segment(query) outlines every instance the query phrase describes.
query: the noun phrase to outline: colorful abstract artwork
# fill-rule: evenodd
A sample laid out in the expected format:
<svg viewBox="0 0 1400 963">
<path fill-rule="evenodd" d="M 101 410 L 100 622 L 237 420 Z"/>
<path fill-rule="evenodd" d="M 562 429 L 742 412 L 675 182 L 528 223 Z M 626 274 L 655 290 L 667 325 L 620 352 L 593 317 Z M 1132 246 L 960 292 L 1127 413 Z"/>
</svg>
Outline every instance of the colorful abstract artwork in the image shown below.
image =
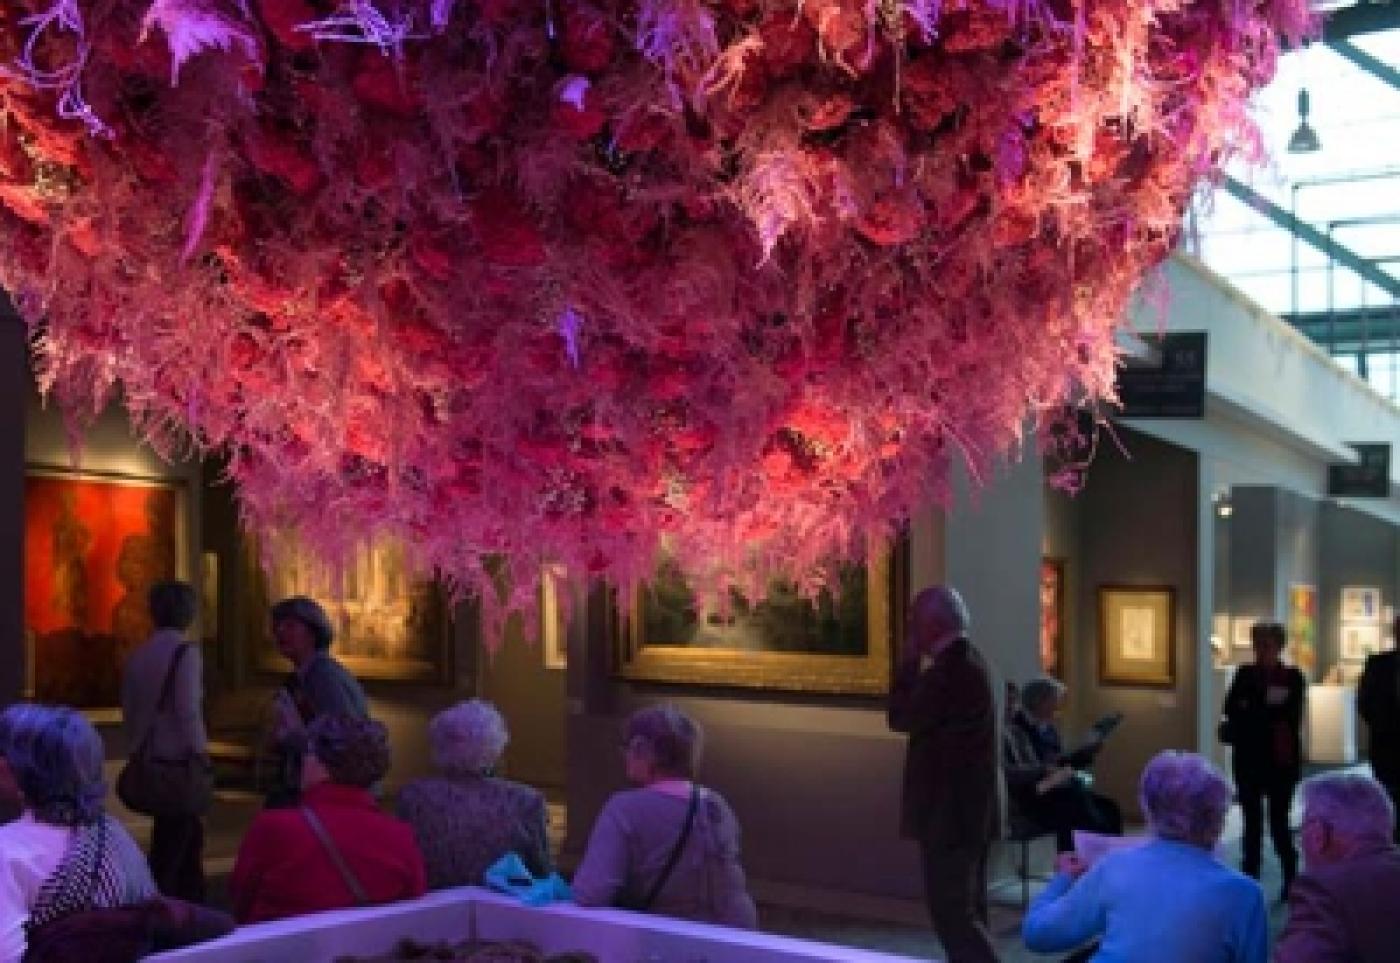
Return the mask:
<svg viewBox="0 0 1400 963">
<path fill-rule="evenodd" d="M 1312 680 L 1317 672 L 1317 637 L 1318 595 L 1316 586 L 1305 584 L 1292 584 L 1289 588 L 1289 596 L 1287 630 L 1291 654 L 1294 662 L 1307 679 Z"/>
<path fill-rule="evenodd" d="M 47 472 L 27 475 L 25 493 L 25 615 L 30 693 L 37 700 L 88 708 L 109 708 L 119 704 L 120 671 L 127 655 L 150 635 L 151 627 L 146 594 L 154 583 L 179 575 L 184 551 L 183 501 L 179 487 L 166 483 Z"/>
</svg>

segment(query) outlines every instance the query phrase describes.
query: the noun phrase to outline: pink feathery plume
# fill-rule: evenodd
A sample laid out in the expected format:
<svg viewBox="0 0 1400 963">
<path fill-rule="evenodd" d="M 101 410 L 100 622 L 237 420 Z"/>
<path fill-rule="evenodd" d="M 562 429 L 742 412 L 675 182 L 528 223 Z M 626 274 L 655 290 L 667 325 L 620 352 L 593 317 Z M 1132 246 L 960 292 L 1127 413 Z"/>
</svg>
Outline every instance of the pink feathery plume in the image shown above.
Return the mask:
<svg viewBox="0 0 1400 963">
<path fill-rule="evenodd" d="M 762 253 L 760 264 L 766 263 L 783 235 L 816 221 L 817 188 L 802 161 L 800 151 L 773 150 L 758 156 L 747 174 L 740 181 L 735 192 L 735 202 L 750 222 L 758 236 Z"/>
<path fill-rule="evenodd" d="M 387 54 L 397 52 L 407 39 L 425 39 L 424 35 L 415 33 L 414 17 L 410 11 L 397 19 L 391 19 L 383 13 L 369 0 L 348 0 L 332 16 L 300 25 L 296 29 L 308 33 L 317 40 L 375 45 Z M 434 15 L 439 11 L 436 3 L 433 9 Z M 441 4 L 447 0 L 437 0 Z"/>
<path fill-rule="evenodd" d="M 643 0 L 638 9 L 635 45 L 638 51 L 648 60 L 662 69 L 668 84 L 675 93 L 676 78 L 697 79 L 705 75 L 720 53 L 714 14 L 703 4 L 694 0 Z"/>
<path fill-rule="evenodd" d="M 210 149 L 202 169 L 200 182 L 197 194 L 187 216 L 185 244 L 181 253 L 181 261 L 186 262 L 191 258 L 197 249 L 207 225 L 214 197 L 218 171 L 218 149 Z"/>
<path fill-rule="evenodd" d="M 440 32 L 446 29 L 450 21 L 451 15 L 455 6 L 456 0 L 432 0 L 430 8 L 430 23 L 434 32 Z"/>
<path fill-rule="evenodd" d="M 54 90 L 58 92 L 57 113 L 61 118 L 80 121 L 93 136 L 110 138 L 114 133 L 85 100 L 81 86 L 82 75 L 91 51 L 81 11 L 76 0 L 57 0 L 48 10 L 20 19 L 20 26 L 31 28 L 20 55 L 11 66 L 0 68 L 0 73 L 19 79 L 40 90 Z M 69 63 L 50 69 L 41 68 L 35 61 L 35 51 L 43 35 L 51 26 L 74 33 L 79 37 L 76 55 Z"/>
<path fill-rule="evenodd" d="M 154 0 L 143 19 L 138 43 L 146 40 L 153 28 L 159 27 L 166 36 L 171 56 L 171 86 L 177 86 L 181 65 L 204 50 L 239 51 L 250 61 L 259 61 L 259 45 L 250 25 L 251 17 L 242 0 Z"/>
</svg>

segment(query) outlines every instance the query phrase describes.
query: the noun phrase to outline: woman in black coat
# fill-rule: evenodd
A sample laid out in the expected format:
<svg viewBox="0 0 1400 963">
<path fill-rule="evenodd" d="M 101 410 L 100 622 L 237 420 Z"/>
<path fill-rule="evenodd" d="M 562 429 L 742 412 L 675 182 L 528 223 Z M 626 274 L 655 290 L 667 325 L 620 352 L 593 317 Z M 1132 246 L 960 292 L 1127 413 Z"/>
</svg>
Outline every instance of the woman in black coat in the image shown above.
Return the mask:
<svg viewBox="0 0 1400 963">
<path fill-rule="evenodd" d="M 1300 671 L 1279 659 L 1287 641 L 1284 627 L 1276 623 L 1255 623 L 1250 634 L 1256 662 L 1239 666 L 1224 703 L 1220 737 L 1234 746 L 1233 769 L 1243 816 L 1243 872 L 1258 879 L 1261 859 L 1263 806 L 1267 799 L 1270 831 L 1283 874 L 1282 898 L 1286 898 L 1297 869 L 1298 858 L 1290 826 L 1290 810 L 1301 767 L 1301 729 L 1306 684 Z"/>
</svg>

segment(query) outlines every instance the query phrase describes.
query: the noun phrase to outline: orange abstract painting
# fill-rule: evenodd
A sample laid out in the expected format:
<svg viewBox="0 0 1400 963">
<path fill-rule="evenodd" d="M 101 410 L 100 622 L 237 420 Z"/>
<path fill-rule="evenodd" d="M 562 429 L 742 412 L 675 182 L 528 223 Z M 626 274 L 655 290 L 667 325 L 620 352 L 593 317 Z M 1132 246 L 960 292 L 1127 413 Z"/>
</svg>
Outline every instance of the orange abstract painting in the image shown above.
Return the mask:
<svg viewBox="0 0 1400 963">
<path fill-rule="evenodd" d="M 91 709 L 118 705 L 120 670 L 126 656 L 151 633 L 146 594 L 155 582 L 176 577 L 181 546 L 179 490 L 166 484 L 109 480 L 67 475 L 31 474 L 25 481 L 25 617 L 32 695 L 35 699 Z"/>
</svg>

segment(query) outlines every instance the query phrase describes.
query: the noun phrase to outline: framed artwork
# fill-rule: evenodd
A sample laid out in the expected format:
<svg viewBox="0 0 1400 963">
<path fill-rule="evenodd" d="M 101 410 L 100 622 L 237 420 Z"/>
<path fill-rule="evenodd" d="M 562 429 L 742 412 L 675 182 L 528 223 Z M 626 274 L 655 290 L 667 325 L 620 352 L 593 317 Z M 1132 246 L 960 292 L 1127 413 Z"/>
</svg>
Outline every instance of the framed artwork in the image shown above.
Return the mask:
<svg viewBox="0 0 1400 963">
<path fill-rule="evenodd" d="M 1040 567 L 1039 589 L 1040 607 L 1040 660 L 1042 672 L 1058 678 L 1063 671 L 1064 585 L 1065 564 L 1063 559 L 1046 557 L 1042 559 Z"/>
<path fill-rule="evenodd" d="M 660 682 L 731 686 L 777 690 L 882 695 L 889 689 L 895 631 L 895 603 L 907 554 L 907 542 L 901 538 L 894 549 L 872 546 L 865 564 L 844 565 L 838 574 L 839 592 L 824 591 L 815 599 L 802 598 L 789 583 L 773 581 L 765 598 L 755 601 L 733 593 L 727 612 L 699 604 L 673 562 L 661 560 L 651 581 L 641 588 L 628 612 L 617 612 L 618 673 L 628 679 Z"/>
<path fill-rule="evenodd" d="M 1288 605 L 1287 630 L 1293 661 L 1308 680 L 1314 679 L 1317 668 L 1317 630 L 1318 594 L 1315 586 L 1306 584 L 1291 584 L 1288 591 Z"/>
<path fill-rule="evenodd" d="M 1101 684 L 1173 689 L 1176 683 L 1175 631 L 1175 589 L 1168 586 L 1133 586 L 1103 585 L 1098 590 L 1099 618 L 1099 677 Z"/>
<path fill-rule="evenodd" d="M 568 586 L 564 581 L 562 571 L 547 568 L 541 577 L 540 634 L 544 665 L 547 669 L 562 670 L 567 669 L 567 626 L 563 609 L 559 603 L 559 592 Z"/>
<path fill-rule="evenodd" d="M 1377 623 L 1349 623 L 1342 625 L 1340 641 L 1340 658 L 1345 661 L 1363 661 L 1369 656 L 1381 651 L 1381 626 Z"/>
<path fill-rule="evenodd" d="M 264 572 L 253 545 L 249 555 L 255 599 L 249 615 L 256 620 L 251 636 L 257 640 L 255 662 L 259 670 L 282 673 L 290 667 L 275 647 L 267 614 L 273 601 L 301 594 L 317 600 L 325 609 L 336 629 L 332 652 L 358 679 L 437 684 L 451 683 L 451 624 L 445 590 L 435 581 L 411 572 L 403 546 L 387 540 L 358 548 L 339 572 L 290 538 L 272 549 L 270 567 Z"/>
<path fill-rule="evenodd" d="M 111 710 L 119 705 L 121 670 L 127 656 L 152 634 L 147 598 L 151 586 L 160 581 L 183 577 L 187 547 L 184 488 L 176 481 L 50 469 L 29 469 L 25 483 L 25 613 L 27 698 L 89 710 Z"/>
<path fill-rule="evenodd" d="M 1342 622 L 1364 623 L 1376 623 L 1380 622 L 1381 594 L 1379 588 L 1371 587 L 1343 587 L 1341 598 L 1341 618 Z"/>
</svg>

